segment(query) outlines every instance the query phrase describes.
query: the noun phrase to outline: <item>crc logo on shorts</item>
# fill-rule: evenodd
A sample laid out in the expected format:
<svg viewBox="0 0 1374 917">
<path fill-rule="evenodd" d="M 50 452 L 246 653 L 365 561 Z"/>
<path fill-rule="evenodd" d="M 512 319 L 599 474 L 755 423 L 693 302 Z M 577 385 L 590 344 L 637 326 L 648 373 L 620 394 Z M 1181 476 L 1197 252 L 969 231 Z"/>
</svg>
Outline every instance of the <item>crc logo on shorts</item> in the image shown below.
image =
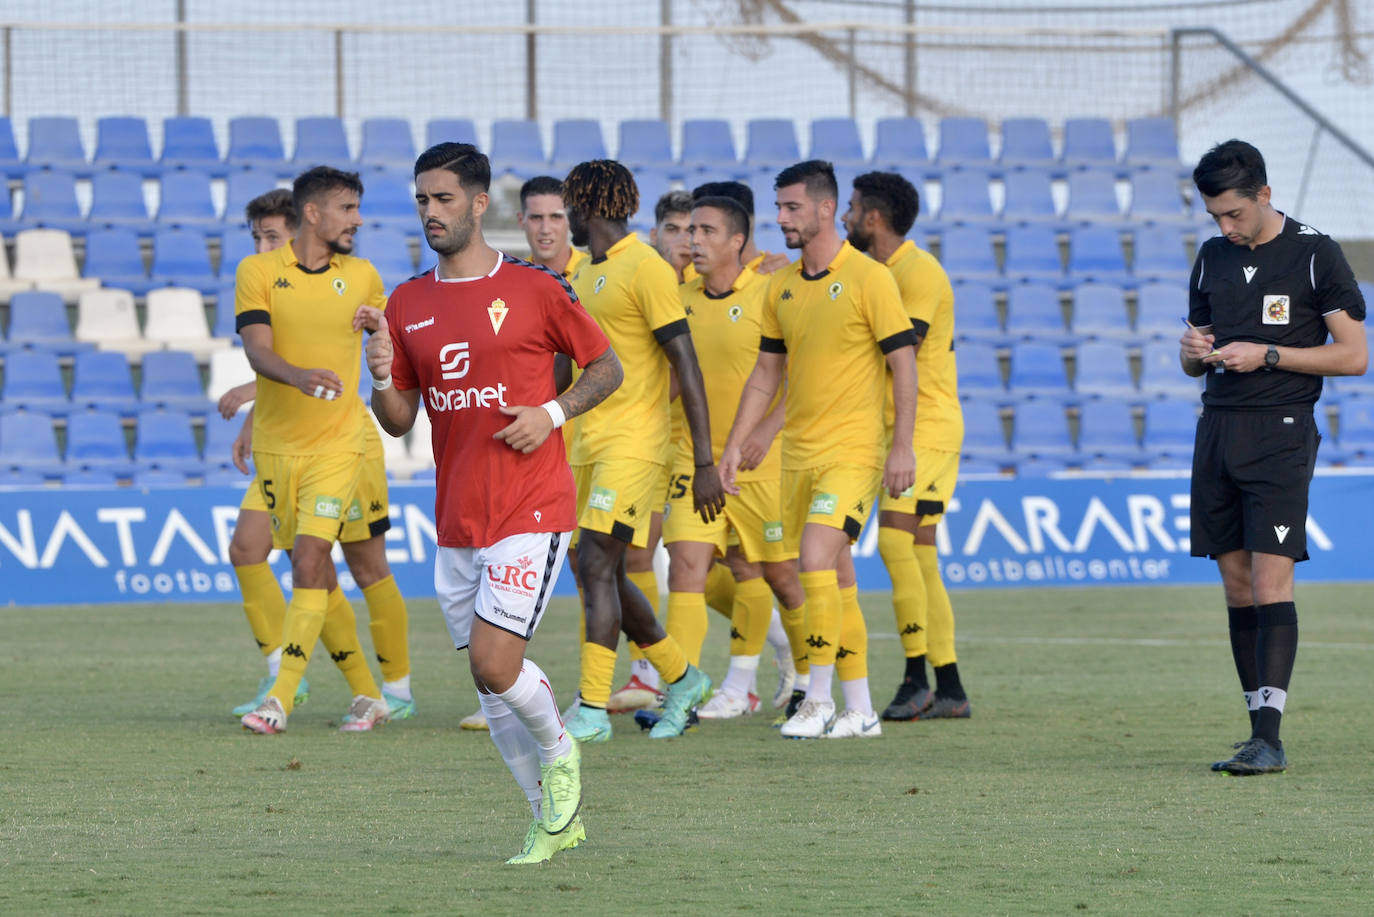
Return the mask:
<svg viewBox="0 0 1374 917">
<path fill-rule="evenodd" d="M 1266 325 L 1288 325 L 1290 318 L 1290 297 L 1286 295 L 1265 295 L 1263 301 L 1262 322 Z"/>
<path fill-rule="evenodd" d="M 781 521 L 768 521 L 763 523 L 763 538 L 766 543 L 780 543 L 783 539 L 783 525 Z"/>
<path fill-rule="evenodd" d="M 519 558 L 514 564 L 492 564 L 487 567 L 488 580 L 493 589 L 526 597 L 532 597 L 539 586 L 540 571 L 534 568 L 532 559 L 527 556 Z"/>
<path fill-rule="evenodd" d="M 816 515 L 832 515 L 836 510 L 838 503 L 838 497 L 833 494 L 821 493 L 815 495 L 812 500 L 808 513 Z"/>
<path fill-rule="evenodd" d="M 470 364 L 469 342 L 458 342 L 445 345 L 439 352 L 439 361 L 442 378 L 448 380 L 461 379 L 469 372 Z"/>
<path fill-rule="evenodd" d="M 327 497 L 317 497 L 314 508 L 314 515 L 321 518 L 340 519 L 343 511 L 342 502 L 339 498 Z"/>
<path fill-rule="evenodd" d="M 910 486 L 903 490 L 899 496 L 904 499 L 912 497 L 914 494 L 914 484 Z"/>
<path fill-rule="evenodd" d="M 345 519 L 345 521 L 350 522 L 360 521 L 363 517 L 363 513 L 361 505 L 359 501 L 355 499 L 349 505 Z"/>
<path fill-rule="evenodd" d="M 616 491 L 598 486 L 594 486 L 588 498 L 588 508 L 609 512 L 613 511 L 617 496 Z"/>
</svg>

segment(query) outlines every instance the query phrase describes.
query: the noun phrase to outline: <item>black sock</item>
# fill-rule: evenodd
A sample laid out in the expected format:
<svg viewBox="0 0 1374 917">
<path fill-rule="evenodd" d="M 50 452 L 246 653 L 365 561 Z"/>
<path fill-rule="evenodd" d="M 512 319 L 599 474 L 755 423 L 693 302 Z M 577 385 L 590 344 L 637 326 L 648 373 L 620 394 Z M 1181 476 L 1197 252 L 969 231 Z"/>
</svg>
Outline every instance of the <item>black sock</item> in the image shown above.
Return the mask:
<svg viewBox="0 0 1374 917">
<path fill-rule="evenodd" d="M 965 700 L 966 696 L 960 680 L 956 663 L 950 663 L 946 665 L 933 667 L 936 681 L 936 694 L 941 697 L 957 700 Z"/>
<path fill-rule="evenodd" d="M 918 688 L 929 689 L 925 663 L 927 658 L 923 655 L 906 658 L 905 666 L 904 681 Z"/>
<path fill-rule="evenodd" d="M 1279 733 L 1283 709 L 1296 655 L 1298 632 L 1296 608 L 1292 601 L 1257 606 L 1257 657 L 1259 673 L 1259 688 L 1260 706 L 1253 730 L 1253 737 L 1264 739 L 1276 747 L 1280 744 Z M 1275 697 L 1276 692 L 1282 692 L 1282 697 Z"/>
<path fill-rule="evenodd" d="M 1234 662 L 1244 694 L 1248 696 L 1252 695 L 1259 689 L 1258 660 L 1256 646 L 1258 630 L 1257 611 L 1254 605 L 1235 607 L 1228 606 L 1229 632 Z M 1249 708 L 1248 713 L 1253 730 L 1257 717 L 1257 710 Z"/>
</svg>

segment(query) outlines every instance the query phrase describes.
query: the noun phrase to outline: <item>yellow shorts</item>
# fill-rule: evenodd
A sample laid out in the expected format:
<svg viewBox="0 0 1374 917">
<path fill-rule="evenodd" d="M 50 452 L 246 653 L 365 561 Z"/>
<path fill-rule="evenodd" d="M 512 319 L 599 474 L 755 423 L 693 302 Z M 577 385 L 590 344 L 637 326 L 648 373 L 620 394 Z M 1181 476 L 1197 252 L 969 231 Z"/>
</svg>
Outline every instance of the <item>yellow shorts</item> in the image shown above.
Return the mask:
<svg viewBox="0 0 1374 917">
<path fill-rule="evenodd" d="M 365 428 L 365 448 L 364 459 L 354 499 L 348 506 L 339 540 L 345 543 L 363 542 L 388 531 L 391 526 L 389 511 L 389 492 L 382 443 L 375 424 L 369 422 Z"/>
<path fill-rule="evenodd" d="M 796 549 L 789 553 L 785 543 L 780 481 L 776 479 L 741 482 L 739 496 L 726 496 L 725 511 L 708 524 L 695 510 L 691 491 L 693 468 L 679 466 L 672 475 L 663 529 L 663 543 L 690 542 L 713 544 L 722 557 L 731 543 L 737 543 L 746 561 L 771 563 L 797 558 Z"/>
<path fill-rule="evenodd" d="M 851 544 L 857 540 L 882 483 L 882 469 L 836 464 L 813 469 L 783 470 L 781 484 L 784 515 L 784 544 L 794 557 L 798 551 L 803 527 L 809 523 L 824 525 L 844 531 L 848 536 Z"/>
<path fill-rule="evenodd" d="M 664 503 L 664 470 L 661 464 L 634 459 L 613 459 L 589 464 L 571 466 L 577 490 L 578 528 L 607 534 L 634 547 L 646 548 L 652 513 L 662 511 Z"/>
<path fill-rule="evenodd" d="M 879 511 L 892 511 L 919 516 L 921 525 L 937 524 L 945 512 L 954 491 L 958 475 L 960 455 L 955 452 L 916 448 L 916 482 L 896 499 L 884 491 L 881 495 Z"/>
<path fill-rule="evenodd" d="M 274 548 L 292 548 L 297 535 L 308 535 L 332 542 L 337 540 L 348 508 L 354 497 L 363 464 L 361 455 L 354 453 L 296 456 L 254 453 L 254 461 L 258 471 L 257 484 L 272 522 Z"/>
</svg>

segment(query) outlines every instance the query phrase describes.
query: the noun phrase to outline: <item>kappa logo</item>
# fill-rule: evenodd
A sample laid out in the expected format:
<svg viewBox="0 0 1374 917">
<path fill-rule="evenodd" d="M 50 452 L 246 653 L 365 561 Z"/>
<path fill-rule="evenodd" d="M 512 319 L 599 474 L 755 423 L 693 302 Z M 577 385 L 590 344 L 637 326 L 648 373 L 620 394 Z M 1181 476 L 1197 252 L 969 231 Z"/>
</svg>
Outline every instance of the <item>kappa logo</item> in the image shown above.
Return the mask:
<svg viewBox="0 0 1374 917">
<path fill-rule="evenodd" d="M 737 640 L 744 640 L 744 635 L 739 632 L 733 625 L 730 632 L 730 638 L 732 641 Z"/>
<path fill-rule="evenodd" d="M 347 660 L 348 657 L 354 654 L 354 651 L 348 650 L 342 650 L 330 653 L 331 658 L 336 664 L 340 664 Z"/>
<path fill-rule="evenodd" d="M 498 298 L 493 300 L 487 310 L 493 329 L 494 334 L 499 334 L 502 326 L 509 311 L 505 303 L 502 299 Z"/>
<path fill-rule="evenodd" d="M 694 316 L 694 311 L 691 305 L 684 306 L 684 311 L 685 315 L 690 316 Z"/>
<path fill-rule="evenodd" d="M 785 301 L 793 299 L 791 289 L 785 289 L 780 296 L 780 300 Z"/>
<path fill-rule="evenodd" d="M 380 501 L 374 500 L 369 503 L 369 512 L 374 513 L 380 512 L 383 508 L 383 507 Z"/>
<path fill-rule="evenodd" d="M 818 635 L 809 635 L 806 640 L 806 645 L 814 649 L 819 649 L 833 644 Z"/>
<path fill-rule="evenodd" d="M 1279 544 L 1283 544 L 1290 531 L 1290 527 L 1286 525 L 1275 525 L 1273 528 Z"/>
<path fill-rule="evenodd" d="M 282 650 L 283 655 L 288 656 L 305 659 L 306 655 L 302 648 L 298 644 L 292 643 L 288 643 Z"/>
<path fill-rule="evenodd" d="M 293 289 L 292 284 L 284 277 L 278 277 L 273 286 L 278 289 Z"/>
<path fill-rule="evenodd" d="M 916 623 L 913 622 L 906 625 L 901 631 L 901 635 L 911 635 L 919 633 L 924 629 Z"/>
<path fill-rule="evenodd" d="M 855 655 L 856 651 L 851 650 L 842 646 L 837 649 L 836 656 L 837 661 L 848 656 Z"/>
<path fill-rule="evenodd" d="M 1244 266 L 1243 271 L 1247 285 L 1250 283 L 1257 271 L 1257 267 L 1253 266 Z"/>
<path fill-rule="evenodd" d="M 469 342 L 456 342 L 445 345 L 440 351 L 438 356 L 442 378 L 446 380 L 462 379 L 467 374 L 470 368 L 470 359 Z"/>
<path fill-rule="evenodd" d="M 866 515 L 866 509 L 863 502 L 859 501 L 854 504 L 853 508 L 856 514 L 861 517 Z"/>
</svg>

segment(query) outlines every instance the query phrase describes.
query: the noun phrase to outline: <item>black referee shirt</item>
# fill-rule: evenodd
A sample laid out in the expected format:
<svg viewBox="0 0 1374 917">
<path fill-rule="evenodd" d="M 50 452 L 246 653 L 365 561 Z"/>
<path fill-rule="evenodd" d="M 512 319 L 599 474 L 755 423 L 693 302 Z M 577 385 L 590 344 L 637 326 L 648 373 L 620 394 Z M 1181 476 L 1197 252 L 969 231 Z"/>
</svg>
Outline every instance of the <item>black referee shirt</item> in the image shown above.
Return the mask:
<svg viewBox="0 0 1374 917">
<path fill-rule="evenodd" d="M 1342 309 L 1359 321 L 1365 320 L 1365 304 L 1353 274 L 1338 244 L 1327 236 L 1286 216 L 1278 236 L 1252 250 L 1215 235 L 1200 246 L 1190 281 L 1189 319 L 1195 327 L 1211 326 L 1217 349 L 1235 340 L 1290 347 L 1315 347 L 1326 343 L 1328 333 L 1323 316 Z M 1233 374 L 1210 366 L 1202 399 L 1204 405 L 1221 409 L 1261 411 L 1315 403 L 1321 394 L 1322 376 L 1285 371 L 1281 363 L 1275 370 Z"/>
</svg>

